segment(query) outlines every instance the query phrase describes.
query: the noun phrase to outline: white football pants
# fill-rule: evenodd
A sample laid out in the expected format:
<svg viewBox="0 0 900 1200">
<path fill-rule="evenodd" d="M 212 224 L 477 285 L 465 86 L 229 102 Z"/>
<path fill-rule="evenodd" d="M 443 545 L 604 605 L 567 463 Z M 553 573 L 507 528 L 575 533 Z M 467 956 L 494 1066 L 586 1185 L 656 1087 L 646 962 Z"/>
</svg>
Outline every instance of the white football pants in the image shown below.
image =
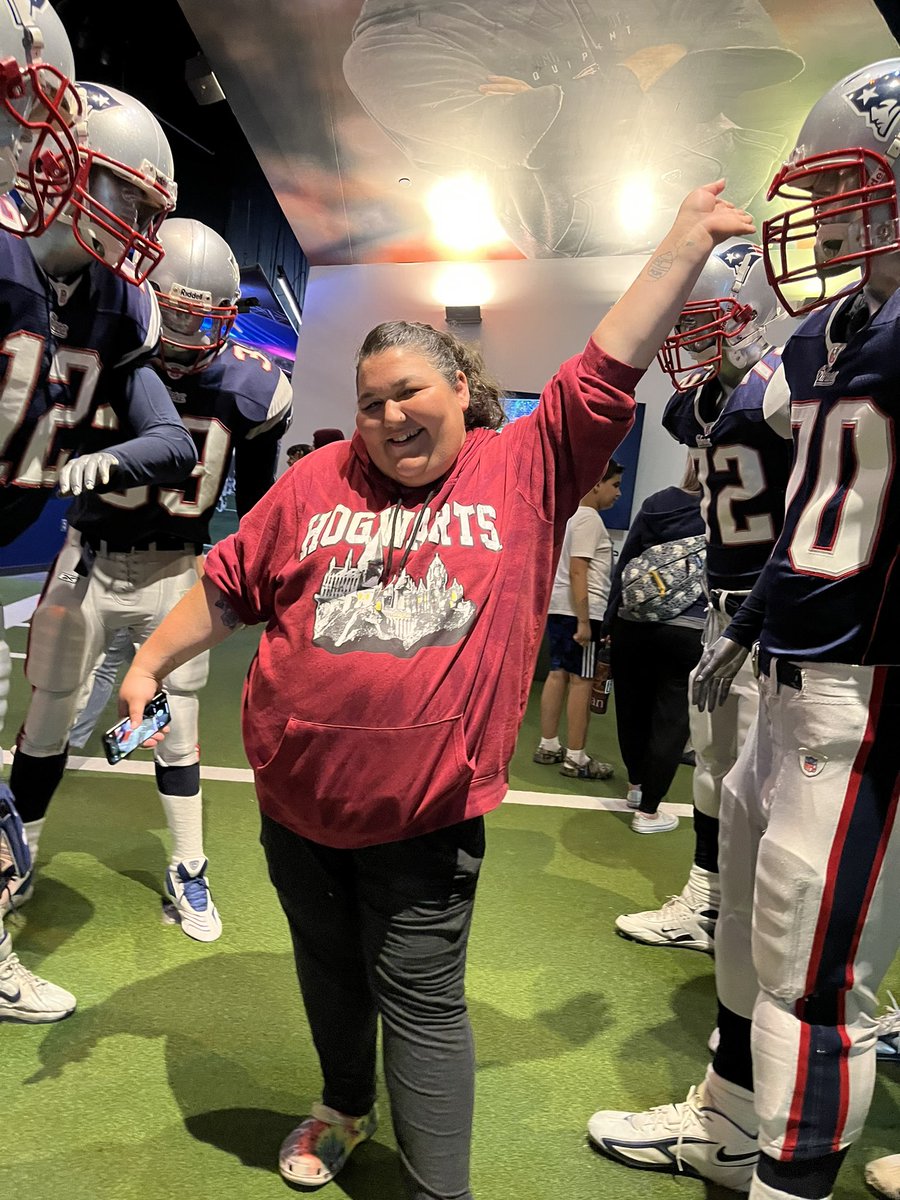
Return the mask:
<svg viewBox="0 0 900 1200">
<path fill-rule="evenodd" d="M 720 839 L 722 902 L 716 937 L 716 979 L 719 998 L 728 1008 L 752 1020 L 752 1043 L 760 1149 L 779 1160 L 819 1158 L 845 1147 L 859 1135 L 870 1104 L 874 1082 L 877 990 L 900 945 L 900 823 L 896 820 L 900 785 L 896 739 L 900 730 L 900 668 L 799 663 L 799 688 L 762 676 L 760 716 L 723 788 Z"/>
<path fill-rule="evenodd" d="M 84 554 L 79 533 L 71 528 L 48 577 L 41 600 L 32 618 L 25 674 L 34 689 L 20 746 L 30 756 L 47 757 L 64 751 L 73 721 L 89 697 L 93 673 L 117 630 L 128 628 L 135 643 L 141 644 L 198 579 L 194 551 L 138 551 L 97 555 L 87 576 L 77 570 Z M 156 761 L 165 766 L 190 766 L 199 761 L 197 692 L 205 685 L 208 673 L 208 652 L 178 667 L 164 682 L 172 714 L 171 731 L 155 750 Z"/>
<path fill-rule="evenodd" d="M 693 776 L 693 806 L 701 813 L 715 819 L 719 818 L 722 782 L 733 766 L 755 720 L 759 705 L 759 690 L 749 656 L 736 675 L 725 703 L 710 712 L 701 712 L 693 703 L 689 704 L 690 736 L 696 760 Z M 704 649 L 709 646 L 723 633 L 732 619 L 712 607 L 708 610 L 703 639 Z M 693 685 L 694 671 L 689 680 L 689 690 Z"/>
</svg>

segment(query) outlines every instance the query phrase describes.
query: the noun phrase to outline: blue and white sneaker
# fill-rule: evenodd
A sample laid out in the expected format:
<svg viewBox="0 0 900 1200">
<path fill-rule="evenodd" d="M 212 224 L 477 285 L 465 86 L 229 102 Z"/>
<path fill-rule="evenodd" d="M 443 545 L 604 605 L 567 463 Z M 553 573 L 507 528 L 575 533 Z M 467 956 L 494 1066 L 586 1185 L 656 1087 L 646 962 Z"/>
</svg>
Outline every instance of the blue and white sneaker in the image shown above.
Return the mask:
<svg viewBox="0 0 900 1200">
<path fill-rule="evenodd" d="M 8 1020 L 31 1024 L 49 1023 L 59 1021 L 71 1014 L 76 1007 L 75 997 L 65 990 L 35 975 L 24 966 L 12 950 L 12 941 L 10 933 L 0 936 L 0 1021 Z"/>
<path fill-rule="evenodd" d="M 32 896 L 34 892 L 34 870 L 32 869 L 25 876 L 11 875 L 4 880 L 0 875 L 0 916 L 21 908 Z"/>
<path fill-rule="evenodd" d="M 890 1003 L 878 1021 L 876 1054 L 879 1061 L 892 1061 L 900 1064 L 900 1007 L 892 993 L 888 992 Z"/>
<path fill-rule="evenodd" d="M 165 884 L 166 892 L 178 922 L 186 935 L 201 942 L 211 942 L 217 940 L 222 932 L 222 923 L 212 898 L 206 874 L 208 863 L 206 858 L 178 862 L 175 868 L 167 869 Z"/>
<path fill-rule="evenodd" d="M 739 1192 L 749 1191 L 758 1153 L 752 1098 L 748 1092 L 739 1098 L 726 1094 L 737 1090 L 716 1077 L 725 1103 L 737 1110 L 731 1114 L 725 1112 L 713 1102 L 709 1094 L 709 1078 L 690 1090 L 684 1102 L 657 1107 L 645 1112 L 599 1111 L 589 1119 L 588 1132 L 592 1144 L 604 1154 L 625 1165 L 651 1171 L 664 1172 L 705 1179 Z"/>
</svg>

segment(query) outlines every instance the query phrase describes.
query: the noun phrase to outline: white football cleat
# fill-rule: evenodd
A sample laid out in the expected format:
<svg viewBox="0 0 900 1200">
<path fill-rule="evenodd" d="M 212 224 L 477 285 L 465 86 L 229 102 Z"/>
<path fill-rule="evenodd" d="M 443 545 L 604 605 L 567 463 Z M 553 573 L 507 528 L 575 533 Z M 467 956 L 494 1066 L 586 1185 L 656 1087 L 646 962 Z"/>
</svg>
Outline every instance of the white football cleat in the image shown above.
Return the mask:
<svg viewBox="0 0 900 1200">
<path fill-rule="evenodd" d="M 666 946 L 696 950 L 712 953 L 714 949 L 714 935 L 718 912 L 715 908 L 691 907 L 682 895 L 670 897 L 660 909 L 619 916 L 614 923 L 617 932 L 629 939 L 653 946 Z"/>
<path fill-rule="evenodd" d="M 705 1179 L 740 1192 L 749 1190 L 758 1155 L 755 1126 L 750 1130 L 711 1103 L 708 1078 L 698 1088 L 691 1088 L 685 1102 L 656 1107 L 646 1112 L 599 1111 L 589 1119 L 588 1132 L 592 1144 L 604 1154 L 628 1166 L 646 1170 L 679 1174 Z M 738 1105 L 744 1117 L 755 1121 L 751 1100 L 741 1099 Z M 718 1079 L 717 1087 L 725 1094 L 734 1087 Z"/>
<path fill-rule="evenodd" d="M 892 993 L 888 992 L 890 1003 L 878 1020 L 876 1053 L 878 1060 L 900 1062 L 900 1007 Z"/>
<path fill-rule="evenodd" d="M 222 923 L 212 898 L 206 874 L 208 863 L 206 858 L 180 862 L 174 867 L 167 870 L 165 883 L 167 896 L 184 933 L 195 940 L 208 943 L 217 940 L 222 932 Z"/>
<path fill-rule="evenodd" d="M 6 883 L 0 885 L 0 917 L 23 906 L 34 894 L 34 871 L 30 870 L 26 876 L 13 875 L 7 879 Z"/>
<path fill-rule="evenodd" d="M 877 1192 L 891 1200 L 900 1200 L 900 1154 L 894 1154 L 870 1161 L 865 1168 L 865 1179 L 867 1184 Z"/>
<path fill-rule="evenodd" d="M 24 967 L 12 949 L 12 938 L 7 932 L 0 940 L 0 1020 L 11 1020 L 27 1023 L 48 1023 L 58 1021 L 70 1015 L 76 1007 L 75 997 L 63 989 L 35 975 Z"/>
</svg>

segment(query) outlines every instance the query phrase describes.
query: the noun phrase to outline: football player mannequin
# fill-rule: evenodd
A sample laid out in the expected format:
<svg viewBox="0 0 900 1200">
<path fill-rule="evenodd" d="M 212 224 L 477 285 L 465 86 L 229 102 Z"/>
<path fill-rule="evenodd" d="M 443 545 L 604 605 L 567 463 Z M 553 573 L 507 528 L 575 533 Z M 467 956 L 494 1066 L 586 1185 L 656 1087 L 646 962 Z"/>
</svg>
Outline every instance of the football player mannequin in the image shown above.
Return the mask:
<svg viewBox="0 0 900 1200">
<path fill-rule="evenodd" d="M 229 246 L 212 230 L 194 220 L 171 219 L 159 233 L 166 255 L 149 280 L 158 293 L 163 322 L 161 371 L 186 427 L 196 440 L 199 463 L 193 474 L 176 486 L 148 486 L 79 497 L 70 514 L 68 540 L 33 620 L 39 622 L 41 609 L 62 610 L 83 632 L 78 657 L 64 687 L 48 680 L 35 688 L 11 777 L 12 789 L 27 800 L 20 807 L 34 856 L 45 813 L 64 767 L 69 729 L 90 690 L 93 671 L 118 629 L 129 628 L 134 643 L 141 643 L 197 579 L 197 561 L 210 537 L 209 527 L 234 453 L 237 514 L 246 513 L 274 482 L 279 439 L 290 418 L 292 391 L 286 378 L 264 355 L 226 340 L 237 311 L 240 272 Z M 221 922 L 210 893 L 204 849 L 198 739 L 198 696 L 207 678 L 208 657 L 203 655 L 171 674 L 165 682 L 172 714 L 171 733 L 155 753 L 156 782 L 172 838 L 172 853 L 164 884 L 166 897 L 176 910 L 183 933 L 199 941 L 213 941 L 221 935 Z M 93 562 L 89 578 L 73 587 L 63 579 L 87 546 Z M 43 648 L 59 679 L 59 659 L 70 643 L 49 640 Z M 97 447 L 117 436 L 112 415 L 106 413 L 97 434 Z M 19 880 L 19 895 L 28 895 L 31 879 Z M 121 606 L 122 589 L 129 591 L 129 608 Z"/>
<path fill-rule="evenodd" d="M 37 519 L 53 488 L 72 495 L 97 487 L 121 487 L 144 482 L 178 482 L 196 461 L 194 448 L 160 380 L 146 363 L 156 350 L 160 329 L 158 308 L 151 287 L 138 279 L 161 253 L 153 235 L 164 214 L 174 206 L 171 151 L 157 122 L 142 104 L 120 92 L 88 84 L 82 90 L 86 113 L 84 138 L 79 145 L 79 168 L 72 195 L 43 234 L 25 240 L 0 231 L 0 344 L 5 400 L 0 421 L 0 545 L 8 544 Z M 133 430 L 134 438 L 106 448 L 101 456 L 70 457 L 81 448 L 99 406 L 110 406 Z"/>
<path fill-rule="evenodd" d="M 764 567 L 781 526 L 792 450 L 789 401 L 779 353 L 767 340 L 766 327 L 779 313 L 778 300 L 767 281 L 761 248 L 735 238 L 715 249 L 659 359 L 676 388 L 666 407 L 662 424 L 677 441 L 688 447 L 698 470 L 706 528 L 709 607 L 703 645 L 710 646 L 719 636 Z M 691 743 L 696 755 L 693 788 L 695 851 L 689 878 L 680 894 L 669 899 L 660 909 L 617 917 L 616 928 L 624 936 L 647 944 L 711 951 L 719 905 L 718 842 L 721 787 L 756 716 L 759 688 L 748 663 L 735 681 L 727 704 L 711 711 L 690 706 Z"/>
<path fill-rule="evenodd" d="M 0 227 L 23 236 L 43 233 L 72 192 L 79 163 L 72 126 L 81 114 L 81 103 L 74 85 L 74 60 L 62 23 L 50 5 L 30 0 L 12 0 L 0 9 L 0 158 Z M 71 993 L 30 973 L 12 950 L 12 940 L 3 923 L 4 900 L 7 881 L 28 860 L 28 853 L 16 855 L 14 841 L 20 827 L 10 794 L 0 798 L 5 815 L 0 812 L 0 1018 L 37 1023 L 59 1020 L 73 1011 L 77 1003 Z M 0 731 L 5 717 L 10 673 L 10 659 L 0 614 Z M 14 186 L 29 206 L 21 209 L 5 196 Z"/>
<path fill-rule="evenodd" d="M 876 992 L 900 944 L 900 832 L 895 741 L 900 715 L 900 646 L 896 618 L 900 585 L 896 564 L 900 527 L 900 481 L 893 467 L 897 443 L 900 324 L 900 228 L 897 197 L 900 67 L 900 57 L 856 71 L 835 85 L 814 105 L 768 195 L 789 200 L 787 209 L 762 227 L 769 277 L 787 310 L 810 315 L 783 347 L 784 370 L 791 396 L 795 448 L 782 531 L 759 580 L 723 635 L 705 654 L 695 677 L 695 697 L 707 707 L 725 697 L 737 666 L 755 645 L 761 694 L 759 716 L 723 789 L 720 844 L 722 904 L 716 939 L 716 977 L 720 1008 L 720 1044 L 704 1082 L 682 1103 L 642 1114 L 596 1113 L 590 1136 L 601 1149 L 632 1166 L 683 1170 L 750 1192 L 751 1200 L 829 1199 L 846 1151 L 860 1133 L 871 1101 L 876 1066 Z"/>
<path fill-rule="evenodd" d="M 0 11 L 0 62 L 4 63 L 0 85 L 0 195 L 15 189 L 21 205 L 10 199 L 0 204 L 0 226 L 24 236 L 38 235 L 47 228 L 71 194 L 79 166 L 75 126 L 82 114 L 81 101 L 74 83 L 75 72 L 71 47 L 60 19 L 46 0 L 9 0 Z"/>
</svg>

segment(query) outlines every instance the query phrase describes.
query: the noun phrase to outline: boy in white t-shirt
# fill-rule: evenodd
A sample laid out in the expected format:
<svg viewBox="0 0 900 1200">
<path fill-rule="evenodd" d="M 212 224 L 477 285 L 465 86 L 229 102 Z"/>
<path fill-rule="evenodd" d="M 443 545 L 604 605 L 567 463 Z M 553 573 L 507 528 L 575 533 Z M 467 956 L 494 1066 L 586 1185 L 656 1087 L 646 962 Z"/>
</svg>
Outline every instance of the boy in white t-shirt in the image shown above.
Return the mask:
<svg viewBox="0 0 900 1200">
<path fill-rule="evenodd" d="M 601 624 L 606 609 L 612 575 L 613 547 L 599 512 L 611 508 L 620 495 L 623 466 L 611 459 L 601 480 L 587 494 L 568 523 L 551 595 L 547 628 L 550 651 L 550 670 L 541 695 L 541 740 L 532 760 L 543 765 L 558 763 L 563 776 L 592 779 L 609 779 L 613 774 L 613 766 L 591 758 L 585 750 L 589 718 L 592 683 L 601 641 Z M 568 746 L 564 749 L 557 736 L 564 706 L 567 718 Z"/>
</svg>

